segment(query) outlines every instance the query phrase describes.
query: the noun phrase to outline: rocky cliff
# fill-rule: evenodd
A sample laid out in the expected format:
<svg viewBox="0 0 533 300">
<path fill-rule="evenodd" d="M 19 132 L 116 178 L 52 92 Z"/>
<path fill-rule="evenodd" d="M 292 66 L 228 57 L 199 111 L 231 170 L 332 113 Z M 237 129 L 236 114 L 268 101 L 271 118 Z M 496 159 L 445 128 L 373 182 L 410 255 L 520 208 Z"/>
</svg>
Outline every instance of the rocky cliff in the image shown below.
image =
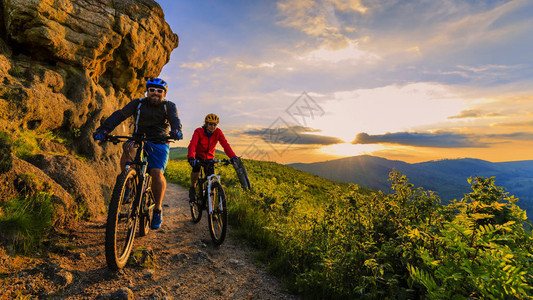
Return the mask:
<svg viewBox="0 0 533 300">
<path fill-rule="evenodd" d="M 133 98 L 143 96 L 145 79 L 157 76 L 169 59 L 171 51 L 178 46 L 178 37 L 165 21 L 162 8 L 153 0 L 0 0 L 0 132 L 4 132 L 2 142 L 12 155 L 3 150 L 0 172 L 0 202 L 39 189 L 53 193 L 57 208 L 56 224 L 61 225 L 77 214 L 90 217 L 103 212 L 118 169 L 119 146 L 97 144 L 92 141 L 91 134 L 104 118 Z M 117 132 L 129 131 L 126 124 L 117 128 Z"/>
</svg>

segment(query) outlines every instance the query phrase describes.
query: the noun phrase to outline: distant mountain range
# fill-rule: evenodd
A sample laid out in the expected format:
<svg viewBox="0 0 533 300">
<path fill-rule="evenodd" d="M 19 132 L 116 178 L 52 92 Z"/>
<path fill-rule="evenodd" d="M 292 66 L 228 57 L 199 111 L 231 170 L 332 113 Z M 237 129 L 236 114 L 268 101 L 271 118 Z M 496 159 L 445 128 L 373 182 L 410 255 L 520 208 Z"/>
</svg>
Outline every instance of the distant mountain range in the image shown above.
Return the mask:
<svg viewBox="0 0 533 300">
<path fill-rule="evenodd" d="M 410 164 L 402 161 L 390 160 L 378 157 L 364 155 L 335 160 L 313 163 L 300 163 L 288 164 L 292 167 L 328 179 L 353 183 L 376 190 L 381 190 L 385 192 L 391 192 L 388 174 L 394 169 L 404 174 L 415 187 L 422 187 L 427 190 L 435 191 L 445 203 L 453 199 L 461 199 L 465 193 L 472 192 L 466 178 L 478 176 L 489 177 L 495 176 L 496 185 L 504 187 L 510 194 L 520 198 L 518 204 L 521 208 L 533 213 L 533 160 L 491 163 L 483 160 L 466 158 L 462 159 L 451 159 Z"/>
</svg>

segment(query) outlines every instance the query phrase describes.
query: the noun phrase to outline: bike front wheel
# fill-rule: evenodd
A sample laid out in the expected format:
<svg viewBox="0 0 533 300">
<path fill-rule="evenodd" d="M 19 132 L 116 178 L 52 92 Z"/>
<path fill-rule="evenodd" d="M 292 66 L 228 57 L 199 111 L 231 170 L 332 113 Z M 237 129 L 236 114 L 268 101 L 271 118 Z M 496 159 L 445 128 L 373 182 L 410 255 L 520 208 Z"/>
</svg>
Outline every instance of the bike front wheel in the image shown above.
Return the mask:
<svg viewBox="0 0 533 300">
<path fill-rule="evenodd" d="M 118 270 L 124 267 L 130 255 L 135 235 L 137 223 L 137 219 L 134 205 L 137 194 L 137 173 L 135 169 L 131 168 L 122 172 L 117 179 L 110 202 L 106 227 L 105 244 L 106 261 L 109 268 L 113 270 Z"/>
<path fill-rule="evenodd" d="M 211 199 L 210 203 L 211 207 L 211 213 L 209 213 L 208 221 L 208 225 L 211 237 L 215 245 L 219 245 L 223 243 L 226 235 L 227 225 L 227 212 L 226 199 L 224 191 L 220 183 L 216 182 L 212 186 L 211 195 Z"/>
</svg>

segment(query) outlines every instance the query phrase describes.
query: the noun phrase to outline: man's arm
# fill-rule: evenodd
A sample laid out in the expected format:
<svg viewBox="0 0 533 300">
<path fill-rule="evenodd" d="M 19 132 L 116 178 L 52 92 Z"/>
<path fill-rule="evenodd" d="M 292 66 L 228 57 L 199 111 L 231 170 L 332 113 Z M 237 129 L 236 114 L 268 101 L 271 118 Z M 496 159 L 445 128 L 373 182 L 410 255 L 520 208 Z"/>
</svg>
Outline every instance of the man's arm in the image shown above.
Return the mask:
<svg viewBox="0 0 533 300">
<path fill-rule="evenodd" d="M 116 111 L 110 116 L 106 119 L 100 128 L 110 132 L 126 119 L 135 113 L 141 99 L 134 99 L 121 109 Z"/>
</svg>

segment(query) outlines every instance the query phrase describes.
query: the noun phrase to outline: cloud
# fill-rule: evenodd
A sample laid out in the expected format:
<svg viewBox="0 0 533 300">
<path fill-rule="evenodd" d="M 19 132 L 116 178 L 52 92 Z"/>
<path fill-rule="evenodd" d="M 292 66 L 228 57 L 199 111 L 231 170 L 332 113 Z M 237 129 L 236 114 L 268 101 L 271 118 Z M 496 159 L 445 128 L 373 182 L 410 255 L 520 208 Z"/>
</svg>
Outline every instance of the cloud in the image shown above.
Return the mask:
<svg viewBox="0 0 533 300">
<path fill-rule="evenodd" d="M 484 72 L 490 71 L 490 72 L 494 71 L 505 70 L 513 69 L 517 69 L 525 67 L 525 65 L 484 65 L 476 67 L 460 65 L 458 65 L 457 68 L 475 73 Z"/>
<path fill-rule="evenodd" d="M 492 126 L 497 127 L 532 127 L 533 129 L 533 121 L 524 121 L 520 122 L 505 122 L 492 124 Z"/>
<path fill-rule="evenodd" d="M 470 110 L 465 110 L 461 111 L 458 115 L 456 115 L 448 117 L 448 119 L 459 119 L 474 118 L 495 117 L 503 117 L 504 115 L 500 113 L 493 112 L 487 113 L 483 113 L 481 110 L 477 109 L 468 109 Z"/>
<path fill-rule="evenodd" d="M 482 117 L 482 113 L 480 110 L 474 109 L 470 109 L 472 110 L 464 110 L 459 113 L 459 115 L 451 116 L 447 118 L 449 119 L 455 119 L 474 118 L 478 118 Z"/>
<path fill-rule="evenodd" d="M 520 64 L 516 65 L 475 65 L 471 66 L 459 65 L 455 67 L 455 69 L 448 71 L 441 71 L 435 72 L 435 74 L 446 75 L 457 75 L 465 79 L 488 83 L 493 82 L 498 82 L 511 80 L 521 73 L 528 72 L 529 66 Z"/>
<path fill-rule="evenodd" d="M 333 3 L 336 8 L 341 11 L 350 11 L 357 12 L 363 14 L 367 12 L 368 8 L 362 4 L 360 0 L 329 0 L 329 2 Z"/>
<path fill-rule="evenodd" d="M 474 52 L 468 55 L 478 55 L 486 53 L 486 51 L 502 45 L 518 42 L 526 36 L 531 29 L 532 21 L 530 17 L 533 6 L 529 0 L 515 0 L 502 4 L 494 3 L 492 8 L 485 11 L 491 5 L 467 4 L 472 6 L 467 9 L 472 13 L 465 14 L 461 19 L 451 18 L 442 23 L 435 23 L 433 24 L 440 27 L 437 32 L 433 31 L 435 37 L 427 40 L 433 47 L 437 47 L 446 51 L 450 50 L 452 45 L 456 45 L 457 50 L 461 51 L 465 50 Z M 516 66 L 506 66 L 502 64 L 493 65 L 485 65 L 481 67 L 463 67 L 463 69 L 474 72 L 497 70 L 499 71 L 510 68 L 515 68 Z M 501 62 L 503 56 L 509 58 L 505 52 L 499 53 L 493 50 L 492 61 Z M 512 58 L 511 61 L 517 61 Z"/>
<path fill-rule="evenodd" d="M 486 136 L 489 138 L 503 140 L 511 140 L 518 141 L 516 140 L 523 141 L 529 141 L 533 140 L 533 133 L 527 132 L 514 132 L 516 133 L 500 134 L 491 134 Z"/>
<path fill-rule="evenodd" d="M 350 33 L 355 31 L 354 27 L 349 24 L 345 25 L 337 15 L 339 13 L 350 13 L 365 14 L 368 8 L 363 5 L 360 0 L 285 0 L 277 3 L 277 7 L 279 14 L 282 19 L 278 24 L 287 27 L 294 28 L 333 47 L 345 47 L 348 39 L 345 34 Z"/>
<path fill-rule="evenodd" d="M 239 61 L 238 63 L 237 61 L 236 67 L 239 69 L 255 69 L 274 68 L 276 65 L 277 64 L 273 62 L 265 63 L 260 63 L 256 65 L 247 64 Z"/>
<path fill-rule="evenodd" d="M 344 141 L 336 137 L 313 134 L 308 134 L 311 132 L 320 132 L 320 130 L 297 125 L 293 126 L 261 128 L 247 130 L 242 133 L 249 136 L 257 137 L 268 143 L 275 144 L 287 144 L 310 145 L 331 145 L 343 143 Z"/>
<path fill-rule="evenodd" d="M 323 46 L 318 49 L 312 51 L 306 55 L 297 57 L 300 60 L 311 62 L 324 63 L 353 62 L 354 63 L 359 62 L 368 63 L 372 63 L 380 60 L 382 58 L 376 54 L 358 49 L 358 42 L 354 40 L 349 40 L 347 46 L 343 48 L 337 49 L 329 49 L 331 47 Z"/>
<path fill-rule="evenodd" d="M 450 132 L 423 133 L 411 132 L 399 132 L 395 133 L 388 133 L 381 135 L 370 135 L 366 133 L 358 133 L 352 144 L 395 144 L 419 147 L 448 148 L 483 148 L 488 147 L 488 144 L 480 142 L 478 137 L 475 136 Z"/>
<path fill-rule="evenodd" d="M 181 64 L 180 67 L 183 68 L 191 69 L 196 70 L 203 70 L 208 68 L 212 66 L 213 64 L 222 62 L 222 58 L 218 57 L 216 57 L 209 60 L 210 61 L 200 62 L 189 62 Z"/>
<path fill-rule="evenodd" d="M 480 81 L 486 85 L 507 80 L 513 80 L 522 73 L 530 73 L 530 67 L 525 62 L 531 62 L 528 50 L 533 44 L 529 38 L 533 22 L 531 15 L 533 11 L 533 2 L 526 0 L 498 1 L 467 1 L 448 0 L 444 1 L 394 1 L 367 1 L 370 13 L 365 16 L 365 23 L 356 24 L 360 33 L 369 37 L 367 42 L 360 44 L 360 49 L 378 54 L 388 66 L 394 66 L 400 69 L 405 67 L 406 63 L 423 69 L 425 76 L 431 78 L 426 80 L 444 80 L 451 81 L 460 80 L 457 75 L 463 78 Z M 447 75 L 455 75 L 443 77 L 432 76 L 432 74 Z"/>
</svg>

